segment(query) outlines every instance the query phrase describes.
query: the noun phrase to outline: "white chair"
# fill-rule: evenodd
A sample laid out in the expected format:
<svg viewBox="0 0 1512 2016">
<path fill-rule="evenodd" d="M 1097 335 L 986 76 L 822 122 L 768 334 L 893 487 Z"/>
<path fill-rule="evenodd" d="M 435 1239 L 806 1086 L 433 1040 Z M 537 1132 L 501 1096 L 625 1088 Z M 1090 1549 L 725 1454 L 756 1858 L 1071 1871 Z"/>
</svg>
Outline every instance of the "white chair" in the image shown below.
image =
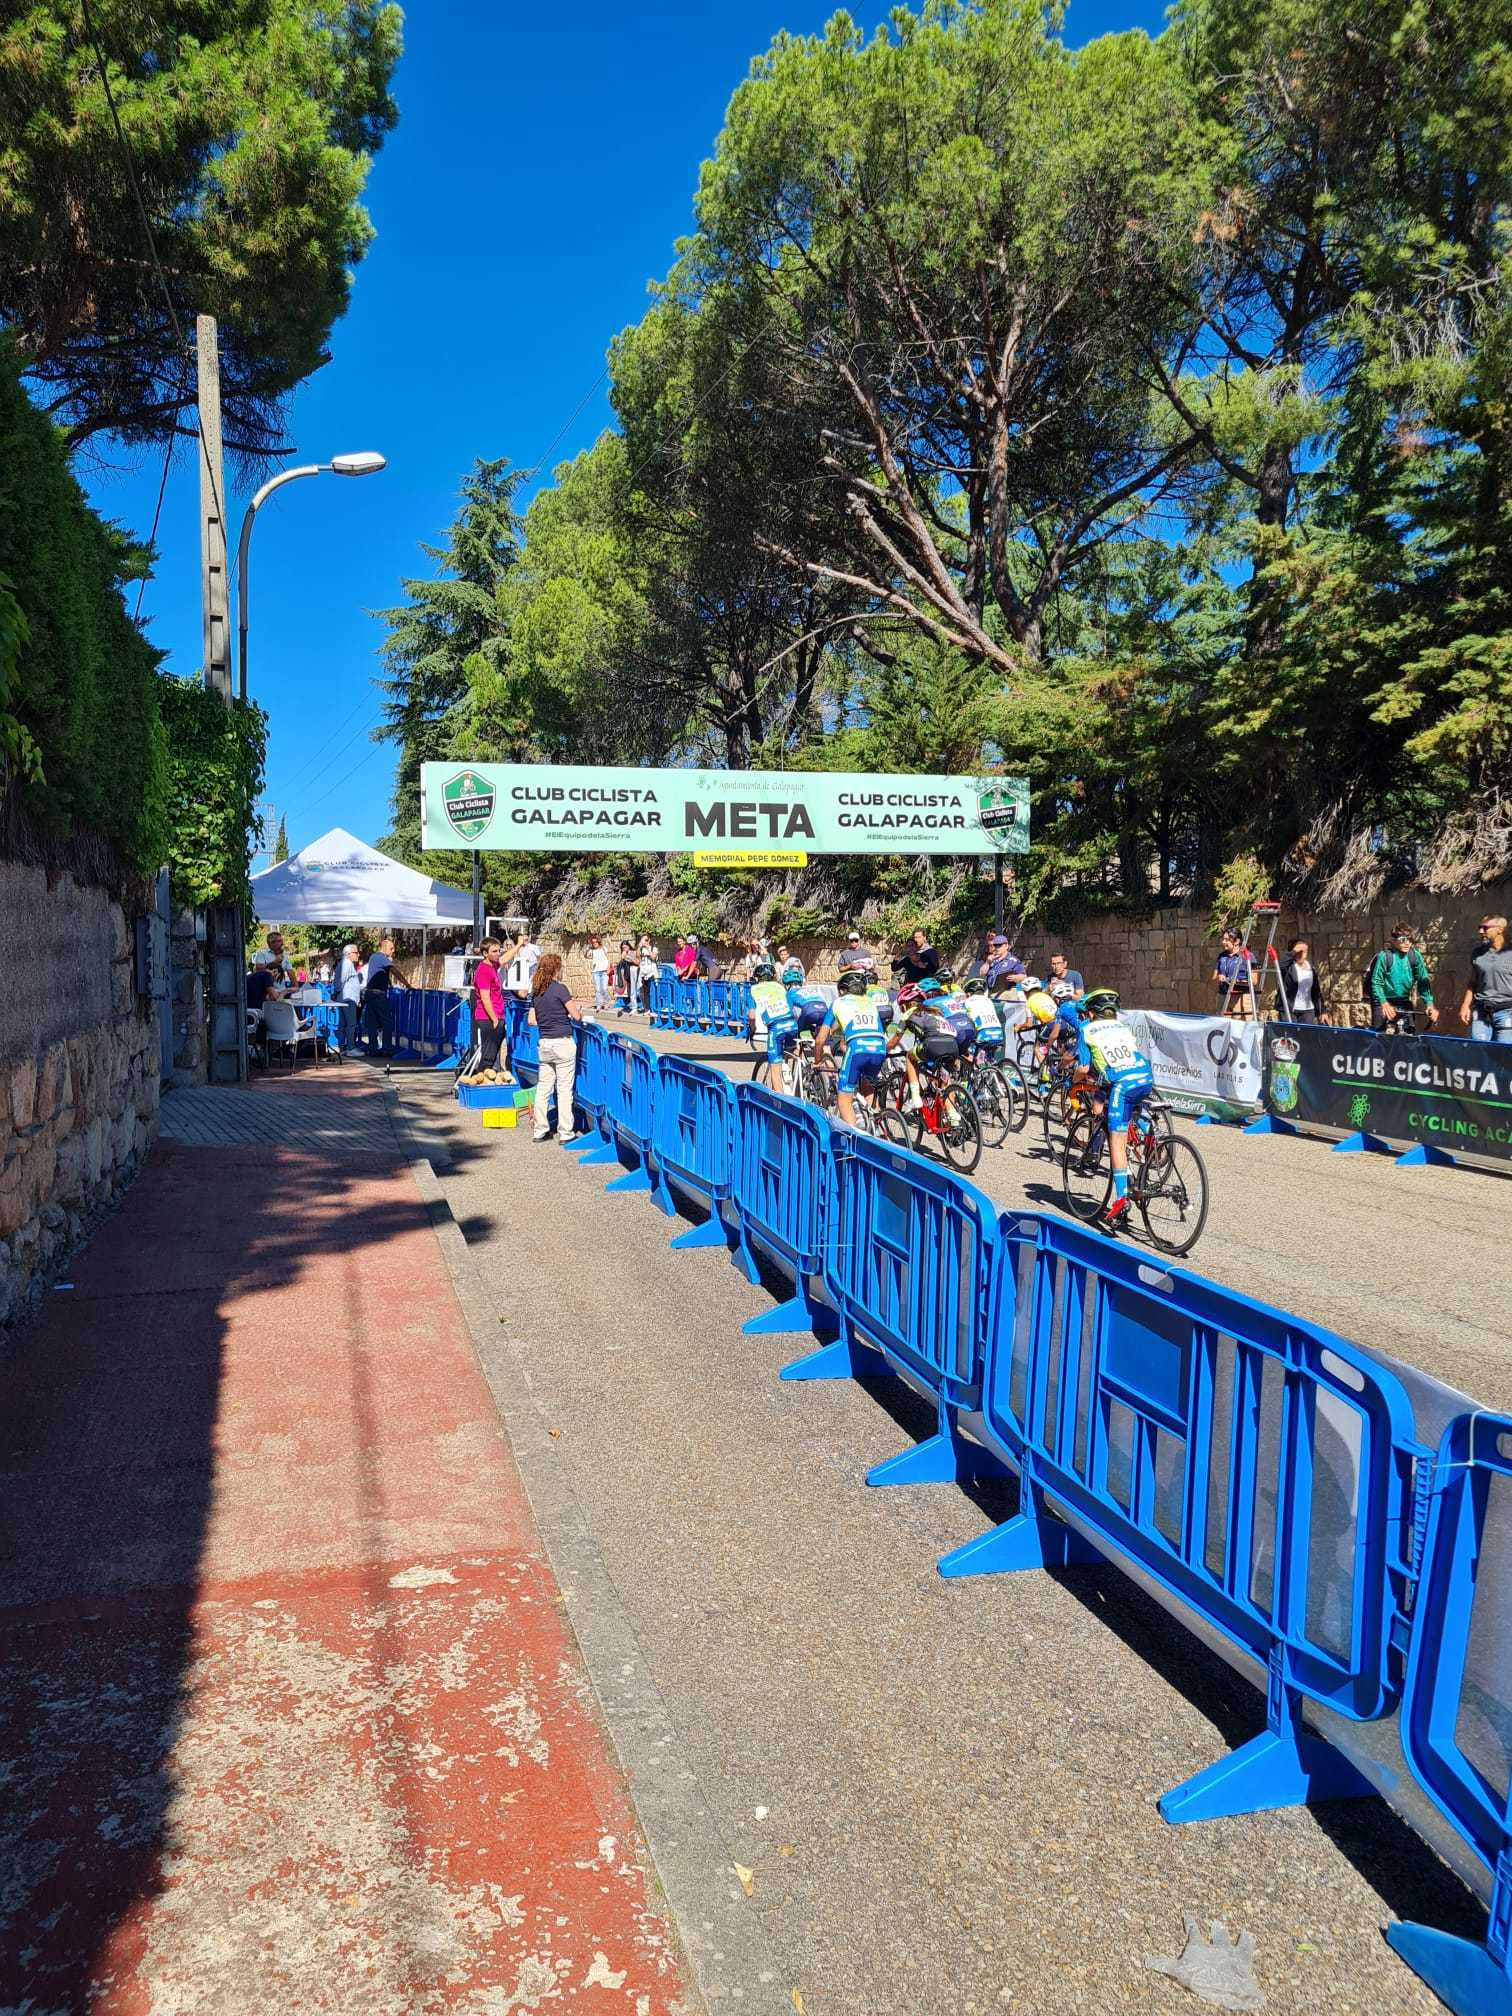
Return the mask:
<svg viewBox="0 0 1512 2016">
<path fill-rule="evenodd" d="M 289 1001 L 268 999 L 263 1008 L 264 1041 L 270 1047 L 282 1045 L 288 1048 L 291 1073 L 295 1067 L 299 1046 L 306 1041 L 310 1044 L 319 1063 L 321 1056 L 320 1033 L 313 1021 L 300 1021 Z"/>
</svg>

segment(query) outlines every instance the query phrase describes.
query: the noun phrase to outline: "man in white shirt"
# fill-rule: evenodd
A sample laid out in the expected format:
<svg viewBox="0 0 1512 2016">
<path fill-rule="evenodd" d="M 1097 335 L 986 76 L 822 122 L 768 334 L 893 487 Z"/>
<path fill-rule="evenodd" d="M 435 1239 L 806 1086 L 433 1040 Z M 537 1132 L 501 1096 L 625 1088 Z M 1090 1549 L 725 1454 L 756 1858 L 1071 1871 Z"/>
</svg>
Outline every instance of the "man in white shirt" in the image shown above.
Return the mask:
<svg viewBox="0 0 1512 2016">
<path fill-rule="evenodd" d="M 540 957 L 539 949 L 531 938 L 528 929 L 521 932 L 511 952 L 508 970 L 507 984 L 514 993 L 528 998 L 531 992 L 534 972 Z"/>
<path fill-rule="evenodd" d="M 340 1048 L 343 1053 L 355 1051 L 362 981 L 358 947 L 354 942 L 344 945 L 336 963 L 332 997 L 339 1010 L 341 1027 Z"/>
</svg>

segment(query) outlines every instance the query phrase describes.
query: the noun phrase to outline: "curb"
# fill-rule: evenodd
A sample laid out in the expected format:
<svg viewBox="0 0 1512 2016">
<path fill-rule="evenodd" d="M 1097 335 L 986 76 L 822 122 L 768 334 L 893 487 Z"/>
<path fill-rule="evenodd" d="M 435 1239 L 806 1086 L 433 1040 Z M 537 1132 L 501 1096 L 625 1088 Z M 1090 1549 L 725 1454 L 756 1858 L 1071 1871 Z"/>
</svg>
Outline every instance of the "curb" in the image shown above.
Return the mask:
<svg viewBox="0 0 1512 2016">
<path fill-rule="evenodd" d="M 704 2015 L 735 2006 L 756 2016 L 792 2016 L 793 2003 L 782 1985 L 786 1973 L 763 1921 L 736 1889 L 733 1860 L 594 1539 L 569 1476 L 554 1449 L 522 1363 L 503 1332 L 431 1163 L 417 1151 L 400 1098 L 389 1091 L 390 1115 L 445 1264 L 529 1501 L 621 1768 L 693 1978 L 690 1982 Z"/>
</svg>

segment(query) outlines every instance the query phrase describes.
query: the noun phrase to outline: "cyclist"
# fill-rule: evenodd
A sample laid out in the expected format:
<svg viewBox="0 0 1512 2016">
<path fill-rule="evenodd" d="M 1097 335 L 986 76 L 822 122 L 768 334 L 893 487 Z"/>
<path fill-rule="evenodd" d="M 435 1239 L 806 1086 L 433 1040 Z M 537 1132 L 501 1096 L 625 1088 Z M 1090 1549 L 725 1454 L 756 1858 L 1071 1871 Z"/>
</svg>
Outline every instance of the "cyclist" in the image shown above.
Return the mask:
<svg viewBox="0 0 1512 2016">
<path fill-rule="evenodd" d="M 1074 1049 L 1080 1040 L 1080 1021 L 1074 1000 L 1058 1002 L 1046 989 L 1038 989 L 1028 995 L 1025 1005 L 1030 1022 L 1038 1026 L 1039 1031 L 1034 1050 L 1034 1062 L 1036 1069 L 1042 1068 L 1052 1049 L 1062 1048 Z"/>
<path fill-rule="evenodd" d="M 989 1061 L 996 1061 L 1002 1053 L 1004 1029 L 1001 1017 L 990 995 L 988 978 L 983 974 L 967 977 L 963 985 L 965 1004 L 976 1032 L 976 1046 L 979 1054 L 984 1054 Z"/>
<path fill-rule="evenodd" d="M 1127 1129 L 1134 1110 L 1155 1091 L 1153 1071 L 1127 1026 L 1119 1020 L 1120 998 L 1114 989 L 1094 989 L 1073 1005 L 1081 1022 L 1077 1056 L 1078 1077 L 1094 1084 L 1094 1111 L 1106 1119 L 1114 1195 L 1105 1220 L 1112 1228 L 1128 1213 Z"/>
<path fill-rule="evenodd" d="M 800 971 L 797 980 L 790 979 L 786 969 L 781 977 L 789 1007 L 793 1014 L 800 1034 L 810 1031 L 817 1032 L 828 1015 L 829 1002 L 816 983 L 808 983 Z"/>
<path fill-rule="evenodd" d="M 888 1029 L 893 1019 L 894 1012 L 892 995 L 886 987 L 879 982 L 869 973 L 869 997 L 877 1006 L 881 1024 L 884 1032 Z"/>
<path fill-rule="evenodd" d="M 836 997 L 816 1035 L 815 1064 L 822 1065 L 830 1036 L 837 1038 L 842 1054 L 837 1100 L 840 1120 L 851 1127 L 855 1124 L 854 1096 L 862 1081 L 873 1082 L 886 1056 L 888 1046 L 875 1002 L 871 998 L 869 979 L 864 970 L 853 968 L 840 972 Z"/>
<path fill-rule="evenodd" d="M 773 1092 L 783 1091 L 782 1063 L 785 1050 L 797 1035 L 797 1018 L 789 1004 L 788 993 L 777 978 L 775 967 L 768 958 L 757 962 L 752 971 L 752 1007 L 749 1018 L 753 1035 L 765 1039 L 765 1060 L 764 1081 Z"/>
<path fill-rule="evenodd" d="M 1374 954 L 1367 972 L 1367 993 L 1371 1014 L 1371 1028 L 1379 1032 L 1399 1022 L 1409 1031 L 1413 1028 L 1415 992 L 1430 1026 L 1438 1022 L 1438 1010 L 1434 1005 L 1428 969 L 1411 926 L 1404 922 L 1393 925 L 1388 946 Z"/>
<path fill-rule="evenodd" d="M 956 1037 L 959 1053 L 963 1056 L 976 1045 L 977 1029 L 963 992 L 950 969 L 941 969 L 935 977 L 940 991 L 939 1005 Z"/>
<path fill-rule="evenodd" d="M 908 1095 L 903 1109 L 914 1114 L 922 1108 L 922 1094 L 916 1059 L 922 1054 L 930 1062 L 938 1061 L 941 1054 L 958 1055 L 954 1033 L 941 1011 L 941 991 L 934 980 L 917 983 L 904 983 L 897 992 L 892 1026 L 886 1038 L 888 1051 L 902 1054 L 908 1079 Z"/>
</svg>

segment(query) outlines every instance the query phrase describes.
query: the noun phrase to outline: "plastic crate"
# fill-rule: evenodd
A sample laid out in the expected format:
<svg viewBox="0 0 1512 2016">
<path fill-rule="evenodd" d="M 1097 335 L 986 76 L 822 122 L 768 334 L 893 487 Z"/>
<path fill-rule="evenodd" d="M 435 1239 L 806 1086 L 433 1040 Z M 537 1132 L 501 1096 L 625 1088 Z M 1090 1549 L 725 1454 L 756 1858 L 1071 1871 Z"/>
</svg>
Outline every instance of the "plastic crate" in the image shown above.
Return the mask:
<svg viewBox="0 0 1512 2016">
<path fill-rule="evenodd" d="M 514 1108 L 518 1102 L 517 1095 L 520 1088 L 510 1085 L 468 1085 L 460 1084 L 455 1087 L 457 1102 L 466 1108 Z"/>
<path fill-rule="evenodd" d="M 512 1107 L 493 1107 L 483 1111 L 480 1116 L 483 1127 L 491 1129 L 511 1129 L 517 1126 L 519 1115 L 519 1109 Z"/>
</svg>

